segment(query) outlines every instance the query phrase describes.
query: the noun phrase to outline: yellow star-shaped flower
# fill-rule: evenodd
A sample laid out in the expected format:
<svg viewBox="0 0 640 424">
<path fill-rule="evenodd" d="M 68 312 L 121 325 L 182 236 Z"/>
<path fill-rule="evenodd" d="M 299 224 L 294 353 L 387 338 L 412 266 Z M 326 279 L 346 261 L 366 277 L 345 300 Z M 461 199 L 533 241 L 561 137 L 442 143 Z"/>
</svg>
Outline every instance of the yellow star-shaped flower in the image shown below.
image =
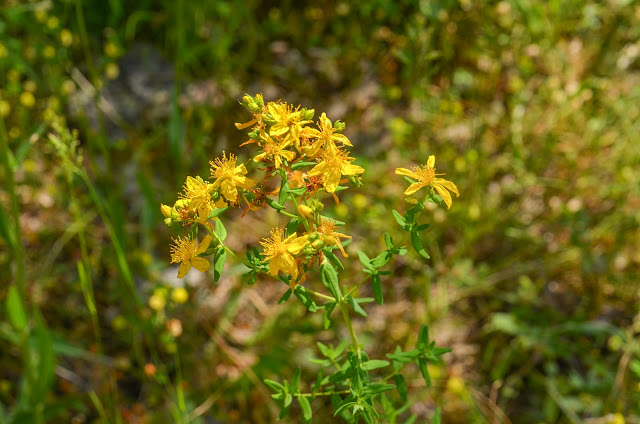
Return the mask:
<svg viewBox="0 0 640 424">
<path fill-rule="evenodd" d="M 358 175 L 364 173 L 364 168 L 350 163 L 356 159 L 348 157 L 348 152 L 337 149 L 335 150 L 331 149 L 324 152 L 321 162 L 314 166 L 307 174 L 311 176 L 320 176 L 322 180 L 325 190 L 329 193 L 334 193 L 340 182 L 342 175 L 349 176 Z"/>
<path fill-rule="evenodd" d="M 265 260 L 263 262 L 269 261 L 269 273 L 273 276 L 277 276 L 280 270 L 292 276 L 292 284 L 297 280 L 299 273 L 298 266 L 294 257 L 309 243 L 307 236 L 298 237 L 294 234 L 284 238 L 284 232 L 277 227 L 270 232 L 271 237 L 260 241 L 264 249 Z"/>
<path fill-rule="evenodd" d="M 212 239 L 211 235 L 206 235 L 199 245 L 196 239 L 192 239 L 188 237 L 173 239 L 175 245 L 171 247 L 171 263 L 181 263 L 178 272 L 178 278 L 183 278 L 188 272 L 192 266 L 201 272 L 205 272 L 209 269 L 210 265 L 209 261 L 204 258 L 196 256 L 207 250 Z"/>
<path fill-rule="evenodd" d="M 446 175 L 444 174 L 435 174 L 435 155 L 430 155 L 425 165 L 415 167 L 411 170 L 404 168 L 397 168 L 395 171 L 396 174 L 406 176 L 416 181 L 408 187 L 404 194 L 408 196 L 414 193 L 424 187 L 431 186 L 439 193 L 449 209 L 453 201 L 449 192 L 450 191 L 454 193 L 459 197 L 459 192 L 456 186 L 453 182 L 440 178 L 436 178 L 437 175 Z"/>
<path fill-rule="evenodd" d="M 235 203 L 238 197 L 238 188 L 248 189 L 255 185 L 255 181 L 246 177 L 247 170 L 244 164 L 236 166 L 237 158 L 231 153 L 228 158 L 223 151 L 223 157 L 210 161 L 211 169 L 211 178 L 215 179 L 212 185 L 215 190 L 219 190 L 222 195 L 228 202 Z"/>
</svg>

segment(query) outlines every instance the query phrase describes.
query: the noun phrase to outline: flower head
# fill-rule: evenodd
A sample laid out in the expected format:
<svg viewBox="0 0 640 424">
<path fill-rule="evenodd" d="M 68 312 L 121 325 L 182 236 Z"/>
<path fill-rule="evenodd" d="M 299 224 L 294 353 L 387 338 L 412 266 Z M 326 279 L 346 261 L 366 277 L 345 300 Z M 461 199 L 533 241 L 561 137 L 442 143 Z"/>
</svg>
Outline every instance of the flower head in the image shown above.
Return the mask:
<svg viewBox="0 0 640 424">
<path fill-rule="evenodd" d="M 263 148 L 263 153 L 259 154 L 253 158 L 257 162 L 266 159 L 272 161 L 276 169 L 279 169 L 282 165 L 284 159 L 290 162 L 296 157 L 296 153 L 292 151 L 286 150 L 286 144 L 274 142 L 271 138 L 266 143 Z"/>
<path fill-rule="evenodd" d="M 437 178 L 438 175 L 446 175 L 444 174 L 435 174 L 435 155 L 430 155 L 425 165 L 415 167 L 411 170 L 404 168 L 397 168 L 395 171 L 396 174 L 406 176 L 416 181 L 408 187 L 404 194 L 408 196 L 414 193 L 423 187 L 431 186 L 438 192 L 446 204 L 449 209 L 453 201 L 449 192 L 450 191 L 454 193 L 459 197 L 459 192 L 456 186 L 453 182 L 441 178 Z"/>
<path fill-rule="evenodd" d="M 335 150 L 326 150 L 323 155 L 321 162 L 314 166 L 307 174 L 311 176 L 320 176 L 326 191 L 329 193 L 334 193 L 340 182 L 342 175 L 351 176 L 364 173 L 364 168 L 350 163 L 356 159 L 348 157 L 348 152 L 337 149 Z"/>
<path fill-rule="evenodd" d="M 171 263 L 181 263 L 178 272 L 178 278 L 183 278 L 188 272 L 192 266 L 201 272 L 205 272 L 209 269 L 210 265 L 209 261 L 201 257 L 196 256 L 207 250 L 212 239 L 211 235 L 208 235 L 203 238 L 199 245 L 196 239 L 192 239 L 189 237 L 178 237 L 178 239 L 173 239 L 174 244 L 171 248 Z"/>
<path fill-rule="evenodd" d="M 184 212 L 189 213 L 193 212 L 197 213 L 198 220 L 202 222 L 207 219 L 211 211 L 221 205 L 217 205 L 215 200 L 212 199 L 212 193 L 215 189 L 214 185 L 205 181 L 199 176 L 195 178 L 188 176 L 186 182 L 183 187 L 183 193 L 180 195 L 182 202 L 180 202 Z"/>
<path fill-rule="evenodd" d="M 284 232 L 277 227 L 270 232 L 271 237 L 260 241 L 264 249 L 265 260 L 263 262 L 270 261 L 270 269 L 269 273 L 273 276 L 277 276 L 280 270 L 292 276 L 292 283 L 296 281 L 299 274 L 298 266 L 294 256 L 298 254 L 309 242 L 307 236 L 297 237 L 295 233 L 287 237 L 284 236 Z"/>
<path fill-rule="evenodd" d="M 283 141 L 287 144 L 292 143 L 298 143 L 303 126 L 313 121 L 310 120 L 305 120 L 303 113 L 301 110 L 285 103 L 278 103 L 270 102 L 267 106 L 269 113 L 275 122 L 270 128 L 269 132 L 272 137 L 284 137 Z"/>
<path fill-rule="evenodd" d="M 317 124 L 320 130 L 308 127 L 305 127 L 302 131 L 302 135 L 306 138 L 315 138 L 318 140 L 307 146 L 304 150 L 308 157 L 314 157 L 318 154 L 320 150 L 338 150 L 338 146 L 334 143 L 338 142 L 345 146 L 353 146 L 347 137 L 340 133 L 341 129 L 335 128 L 331 121 L 327 118 L 326 113 L 322 113 L 320 120 Z"/>
<path fill-rule="evenodd" d="M 238 187 L 246 189 L 255 185 L 255 181 L 246 177 L 247 170 L 244 164 L 236 166 L 237 158 L 231 153 L 228 158 L 223 151 L 223 157 L 210 161 L 211 169 L 211 178 L 216 180 L 212 183 L 213 188 L 220 191 L 222 195 L 228 202 L 235 203 L 238 197 Z"/>
</svg>

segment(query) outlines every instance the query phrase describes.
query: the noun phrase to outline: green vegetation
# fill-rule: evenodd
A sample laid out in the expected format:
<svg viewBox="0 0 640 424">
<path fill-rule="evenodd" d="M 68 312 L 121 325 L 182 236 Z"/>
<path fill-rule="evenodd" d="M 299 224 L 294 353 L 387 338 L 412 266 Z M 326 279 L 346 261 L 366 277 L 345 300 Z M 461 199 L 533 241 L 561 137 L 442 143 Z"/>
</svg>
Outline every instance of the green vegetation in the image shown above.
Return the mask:
<svg viewBox="0 0 640 424">
<path fill-rule="evenodd" d="M 393 272 L 381 279 L 384 304 L 366 304 L 367 320 L 352 321 L 371 358 L 382 359 L 387 352 L 415 349 L 422 324 L 429 326 L 429 340 L 453 349 L 439 366 L 429 366 L 432 384 L 428 389 L 418 367 L 405 379 L 413 406 L 397 416 L 397 422 L 430 422 L 439 406 L 444 423 L 631 423 L 640 422 L 640 320 L 638 299 L 640 259 L 640 148 L 640 3 L 632 1 L 414 1 L 330 2 L 316 6 L 240 1 L 4 1 L 0 16 L 0 423 L 37 423 L 236 422 L 273 423 L 280 412 L 266 380 L 292 379 L 300 365 L 303 378 L 318 371 L 309 360 L 345 336 L 340 324 L 323 331 L 323 318 L 293 300 L 277 305 L 287 287 L 263 273 L 248 287 L 243 264 L 228 257 L 225 272 L 191 273 L 178 281 L 167 241 L 184 233 L 181 227 L 165 227 L 159 205 L 173 203 L 187 175 L 208 174 L 210 160 L 226 151 L 248 161 L 252 153 L 238 146 L 248 138 L 232 124 L 248 120 L 238 101 L 247 93 L 314 108 L 348 124 L 344 131 L 362 168 L 363 191 L 341 192 L 334 218 L 350 223 L 347 268 L 359 272 L 358 249 L 372 258 L 386 248 L 385 239 L 367 240 L 368 235 L 388 233 L 397 241 L 405 234 L 389 211 L 408 211 L 403 194 L 408 184 L 392 170 L 422 164 L 436 154 L 438 170 L 461 191 L 449 210 L 429 202 L 420 217 L 432 225 L 421 234 L 425 255 L 400 255 L 384 269 Z M 246 214 L 242 206 L 227 211 L 228 248 L 239 253 L 256 244 L 279 222 L 277 213 Z M 332 411 L 318 399 L 312 402 L 314 422 L 334 422 Z M 302 422 L 303 412 L 295 402 L 283 422 Z M 363 285 L 358 295 L 377 298 L 371 286 Z"/>
</svg>

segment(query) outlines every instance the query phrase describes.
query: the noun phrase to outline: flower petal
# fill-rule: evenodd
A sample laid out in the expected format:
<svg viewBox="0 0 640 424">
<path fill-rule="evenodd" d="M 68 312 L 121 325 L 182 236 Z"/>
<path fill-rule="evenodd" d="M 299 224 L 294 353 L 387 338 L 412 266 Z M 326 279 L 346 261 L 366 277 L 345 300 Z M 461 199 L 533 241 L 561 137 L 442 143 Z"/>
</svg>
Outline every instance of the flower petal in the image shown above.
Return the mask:
<svg viewBox="0 0 640 424">
<path fill-rule="evenodd" d="M 223 195 L 228 201 L 235 202 L 235 201 L 237 197 L 237 191 L 236 187 L 231 180 L 227 179 L 226 178 L 223 182 L 222 180 L 221 188 L 221 192 Z"/>
<path fill-rule="evenodd" d="M 426 186 L 427 185 L 421 182 L 417 182 L 412 184 L 411 184 L 404 193 L 407 197 L 408 196 L 416 192 L 421 189 L 421 188 Z"/>
<path fill-rule="evenodd" d="M 325 162 L 321 162 L 314 166 L 308 173 L 309 176 L 318 176 L 324 174 L 328 171 L 329 167 L 329 165 Z"/>
<path fill-rule="evenodd" d="M 398 168 L 395 170 L 395 174 L 410 177 L 408 178 L 416 179 L 417 181 L 418 178 L 413 171 L 410 170 L 405 168 Z"/>
<path fill-rule="evenodd" d="M 329 168 L 322 178 L 325 189 L 328 193 L 334 193 L 338 186 L 342 175 L 340 169 L 336 168 L 331 168 L 327 167 Z"/>
<path fill-rule="evenodd" d="M 210 267 L 210 262 L 204 258 L 199 257 L 195 257 L 191 259 L 191 263 L 193 267 L 202 272 L 206 272 Z"/>
<path fill-rule="evenodd" d="M 295 238 L 297 239 L 292 240 L 287 249 L 290 253 L 295 255 L 299 253 L 305 246 L 309 244 L 309 242 L 307 236 L 303 236 L 299 237 Z"/>
<path fill-rule="evenodd" d="M 452 182 L 441 178 L 437 178 L 434 180 L 434 184 L 436 183 L 440 184 L 444 187 L 456 194 L 456 197 L 459 197 L 459 192 L 456 185 Z"/>
<path fill-rule="evenodd" d="M 365 171 L 362 167 L 355 165 L 345 165 L 342 170 L 342 174 L 348 176 L 361 174 Z"/>
<path fill-rule="evenodd" d="M 177 278 L 182 278 L 187 274 L 191 267 L 190 261 L 188 260 L 187 260 L 183 262 L 182 263 L 179 268 Z"/>
<path fill-rule="evenodd" d="M 195 254 L 197 255 L 202 253 L 206 251 L 208 248 L 212 239 L 212 235 L 206 235 L 195 250 Z"/>
<path fill-rule="evenodd" d="M 428 158 L 426 166 L 429 168 L 434 168 L 435 166 L 435 157 L 434 155 L 430 155 Z"/>
<path fill-rule="evenodd" d="M 452 199 L 450 194 L 441 184 L 435 183 L 434 182 L 434 187 L 443 199 L 448 209 L 449 209 L 452 203 Z"/>
</svg>

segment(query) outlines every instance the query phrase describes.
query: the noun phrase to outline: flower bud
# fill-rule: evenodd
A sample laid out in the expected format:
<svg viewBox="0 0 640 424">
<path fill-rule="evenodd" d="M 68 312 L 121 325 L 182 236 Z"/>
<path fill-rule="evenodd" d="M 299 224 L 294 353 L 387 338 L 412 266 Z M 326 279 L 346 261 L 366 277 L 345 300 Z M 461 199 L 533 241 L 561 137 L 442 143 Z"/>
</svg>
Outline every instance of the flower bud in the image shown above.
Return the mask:
<svg viewBox="0 0 640 424">
<path fill-rule="evenodd" d="M 262 120 L 266 125 L 271 126 L 276 124 L 277 122 L 271 114 L 267 113 L 266 114 L 262 114 Z"/>
<path fill-rule="evenodd" d="M 312 120 L 314 116 L 315 112 L 315 109 L 308 109 L 304 108 L 301 112 L 302 112 L 302 116 L 303 120 Z"/>
<path fill-rule="evenodd" d="M 315 212 L 321 212 L 324 208 L 324 204 L 318 200 L 317 199 L 313 199 L 309 204 L 309 207 Z"/>
<path fill-rule="evenodd" d="M 336 121 L 334 124 L 334 128 L 336 131 L 336 132 L 340 133 L 345 129 L 346 125 L 345 123 L 340 121 Z"/>
<path fill-rule="evenodd" d="M 166 218 L 171 218 L 171 214 L 172 210 L 168 205 L 161 204 L 161 211 L 163 215 Z"/>
<path fill-rule="evenodd" d="M 305 205 L 302 204 L 298 206 L 298 212 L 304 217 L 309 220 L 313 220 L 314 212 L 311 208 Z"/>
<path fill-rule="evenodd" d="M 325 243 L 321 240 L 317 240 L 313 242 L 312 242 L 311 246 L 315 249 L 318 250 L 322 249 L 325 245 Z"/>
<path fill-rule="evenodd" d="M 260 131 L 256 129 L 248 133 L 248 135 L 251 140 L 258 141 L 260 140 Z"/>
</svg>

